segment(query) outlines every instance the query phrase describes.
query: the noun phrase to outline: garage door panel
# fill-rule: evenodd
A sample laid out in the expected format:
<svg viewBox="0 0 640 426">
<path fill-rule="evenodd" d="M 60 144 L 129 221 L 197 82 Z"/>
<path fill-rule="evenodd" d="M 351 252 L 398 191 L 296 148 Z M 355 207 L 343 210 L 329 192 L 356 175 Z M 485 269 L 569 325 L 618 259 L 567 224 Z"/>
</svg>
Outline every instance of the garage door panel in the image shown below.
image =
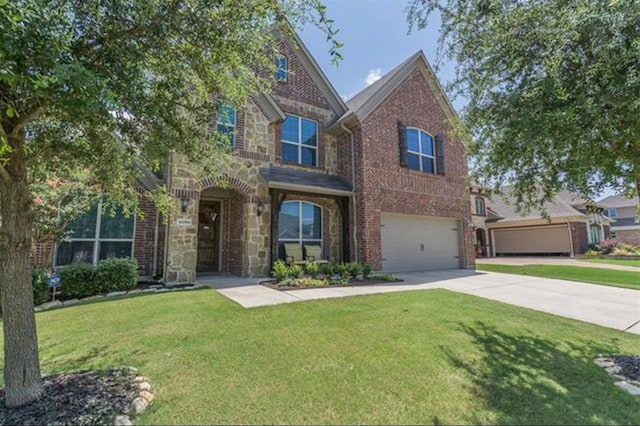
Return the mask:
<svg viewBox="0 0 640 426">
<path fill-rule="evenodd" d="M 454 219 L 446 219 L 433 217 L 392 214 L 382 214 L 381 223 L 382 266 L 385 271 L 392 272 L 460 268 L 458 220 Z"/>
<path fill-rule="evenodd" d="M 561 226 L 559 227 L 533 228 L 520 228 L 505 230 L 494 230 L 495 250 L 496 254 L 536 254 L 571 253 L 571 245 L 566 227 Z"/>
</svg>

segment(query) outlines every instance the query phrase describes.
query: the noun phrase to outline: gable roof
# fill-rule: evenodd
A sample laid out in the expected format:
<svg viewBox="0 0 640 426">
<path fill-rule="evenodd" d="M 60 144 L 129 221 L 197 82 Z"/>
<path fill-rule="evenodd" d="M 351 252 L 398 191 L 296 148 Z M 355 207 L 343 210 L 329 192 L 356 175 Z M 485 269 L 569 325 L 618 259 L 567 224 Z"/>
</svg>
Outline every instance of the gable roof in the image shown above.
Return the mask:
<svg viewBox="0 0 640 426">
<path fill-rule="evenodd" d="M 400 86 L 415 69 L 419 69 L 434 93 L 438 102 L 449 119 L 455 119 L 457 115 L 444 90 L 440 84 L 434 72 L 422 50 L 419 50 L 414 54 L 373 83 L 347 101 L 349 111 L 339 118 L 338 122 L 343 122 L 354 116 L 361 122 L 382 103 L 396 88 Z"/>
<path fill-rule="evenodd" d="M 515 221 L 536 219 L 540 219 L 544 216 L 542 209 L 536 208 L 531 209 L 529 212 L 522 214 L 517 211 L 515 205 L 515 201 L 510 187 L 502 187 L 502 194 L 496 194 L 490 198 L 491 208 L 500 217 L 492 218 L 494 222 Z M 569 200 L 580 200 L 578 197 L 568 191 L 563 191 L 562 195 L 558 195 L 550 202 L 545 205 L 547 215 L 551 218 L 580 217 L 587 217 L 571 205 Z"/>
<path fill-rule="evenodd" d="M 636 207 L 639 203 L 639 198 L 637 197 L 631 198 L 627 198 L 620 195 L 612 195 L 614 196 L 609 196 L 601 200 L 601 201 L 598 203 L 607 208 Z"/>
<path fill-rule="evenodd" d="M 293 42 L 292 48 L 296 53 L 300 62 L 318 88 L 322 92 L 334 113 L 339 117 L 345 114 L 348 110 L 347 106 L 343 100 L 339 95 L 322 70 L 319 65 L 295 30 L 291 28 L 290 34 L 292 34 L 291 41 L 275 24 L 271 27 L 277 37 L 280 37 L 286 41 Z"/>
</svg>

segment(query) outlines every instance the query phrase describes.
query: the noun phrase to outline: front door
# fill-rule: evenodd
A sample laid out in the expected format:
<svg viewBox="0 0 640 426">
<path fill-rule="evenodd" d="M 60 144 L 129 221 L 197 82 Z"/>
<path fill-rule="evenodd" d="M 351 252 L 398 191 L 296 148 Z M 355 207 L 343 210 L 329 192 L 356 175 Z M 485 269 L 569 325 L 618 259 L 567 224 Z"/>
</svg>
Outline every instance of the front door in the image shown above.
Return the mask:
<svg viewBox="0 0 640 426">
<path fill-rule="evenodd" d="M 219 266 L 220 250 L 220 239 L 221 203 L 218 201 L 213 201 L 201 200 L 199 208 L 198 237 L 197 265 L 196 272 L 216 272 L 220 270 Z"/>
</svg>

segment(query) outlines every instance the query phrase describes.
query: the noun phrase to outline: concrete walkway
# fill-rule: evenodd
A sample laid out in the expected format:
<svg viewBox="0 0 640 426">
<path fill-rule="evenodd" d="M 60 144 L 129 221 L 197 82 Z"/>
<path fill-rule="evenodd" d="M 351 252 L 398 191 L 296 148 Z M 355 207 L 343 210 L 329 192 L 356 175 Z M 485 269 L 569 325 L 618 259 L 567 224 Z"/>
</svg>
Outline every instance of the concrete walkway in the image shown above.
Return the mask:
<svg viewBox="0 0 640 426">
<path fill-rule="evenodd" d="M 365 286 L 279 291 L 257 284 L 261 279 L 250 279 L 217 277 L 199 282 L 211 286 L 225 296 L 246 308 L 311 300 L 403 291 L 435 289 L 445 289 L 494 300 L 608 327 L 640 334 L 640 291 L 599 285 L 518 275 L 460 270 L 445 270 L 403 274 L 396 274 L 405 282 Z"/>
<path fill-rule="evenodd" d="M 640 275 L 640 267 L 632 266 L 610 264 L 595 262 L 589 262 L 578 259 L 566 257 L 496 257 L 494 258 L 484 258 L 476 259 L 477 264 L 515 265 L 550 265 L 573 266 L 618 270 L 638 272 Z"/>
</svg>

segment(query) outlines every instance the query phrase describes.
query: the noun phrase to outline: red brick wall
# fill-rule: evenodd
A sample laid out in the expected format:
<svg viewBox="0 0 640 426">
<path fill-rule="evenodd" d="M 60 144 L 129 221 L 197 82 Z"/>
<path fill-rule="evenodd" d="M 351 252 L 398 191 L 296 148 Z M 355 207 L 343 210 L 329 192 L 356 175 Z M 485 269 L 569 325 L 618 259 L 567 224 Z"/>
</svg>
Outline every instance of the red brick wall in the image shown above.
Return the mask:
<svg viewBox="0 0 640 426">
<path fill-rule="evenodd" d="M 450 138 L 451 126 L 443 110 L 420 71 L 416 70 L 362 122 L 362 137 L 357 146 L 358 172 L 357 180 L 358 200 L 359 253 L 361 260 L 369 262 L 376 270 L 381 267 L 380 214 L 386 212 L 435 216 L 471 220 L 468 188 L 465 182 L 467 175 L 466 151 L 463 144 Z M 407 169 L 400 166 L 398 133 L 397 125 L 398 119 L 408 126 L 422 129 L 433 135 L 440 133 L 445 134 L 445 176 L 435 175 Z M 471 227 L 464 226 L 464 261 L 466 267 L 473 267 L 475 263 L 473 249 L 473 236 Z"/>
<path fill-rule="evenodd" d="M 616 240 L 622 242 L 636 244 L 640 245 L 640 230 L 617 230 L 616 233 Z"/>
<path fill-rule="evenodd" d="M 43 269 L 48 269 L 52 266 L 54 249 L 54 245 L 53 240 L 48 239 L 43 241 L 38 241 L 34 240 L 32 243 L 31 252 L 31 263 L 33 267 Z"/>
<path fill-rule="evenodd" d="M 224 200 L 223 213 L 222 258 L 222 271 L 234 274 L 241 275 L 243 267 L 244 245 L 244 212 L 245 204 L 249 201 L 239 195 L 229 199 Z"/>
<path fill-rule="evenodd" d="M 157 211 L 153 201 L 141 194 L 138 200 L 138 207 L 143 215 L 136 218 L 134 240 L 133 257 L 137 260 L 141 276 L 153 276 L 154 245 L 156 226 L 156 220 L 158 220 L 158 236 L 157 259 L 157 267 L 156 274 L 161 276 L 163 261 L 165 227 L 161 218 L 156 215 Z"/>
<path fill-rule="evenodd" d="M 588 236 L 587 225 L 583 222 L 573 222 L 569 225 L 571 226 L 572 244 L 573 244 L 574 254 L 582 254 L 586 252 L 588 248 Z"/>
<path fill-rule="evenodd" d="M 609 239 L 611 238 L 610 227 L 609 225 L 603 225 L 604 237 L 604 239 Z"/>
</svg>

